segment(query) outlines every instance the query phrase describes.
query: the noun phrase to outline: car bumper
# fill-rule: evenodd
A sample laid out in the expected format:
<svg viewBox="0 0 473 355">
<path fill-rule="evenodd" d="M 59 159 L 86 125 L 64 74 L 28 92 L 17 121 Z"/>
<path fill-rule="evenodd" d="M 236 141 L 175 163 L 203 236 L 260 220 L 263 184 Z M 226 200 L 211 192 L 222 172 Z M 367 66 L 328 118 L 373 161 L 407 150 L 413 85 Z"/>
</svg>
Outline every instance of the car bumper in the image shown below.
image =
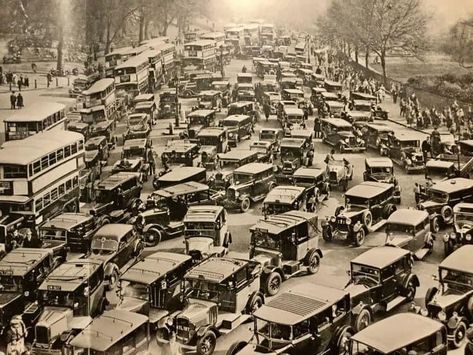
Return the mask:
<svg viewBox="0 0 473 355">
<path fill-rule="evenodd" d="M 347 152 L 362 152 L 366 151 L 366 147 L 344 147 L 344 150 Z"/>
<path fill-rule="evenodd" d="M 416 166 L 406 166 L 406 171 L 411 172 L 415 172 L 413 171 L 420 172 L 424 170 L 424 165 L 420 165 Z"/>
</svg>

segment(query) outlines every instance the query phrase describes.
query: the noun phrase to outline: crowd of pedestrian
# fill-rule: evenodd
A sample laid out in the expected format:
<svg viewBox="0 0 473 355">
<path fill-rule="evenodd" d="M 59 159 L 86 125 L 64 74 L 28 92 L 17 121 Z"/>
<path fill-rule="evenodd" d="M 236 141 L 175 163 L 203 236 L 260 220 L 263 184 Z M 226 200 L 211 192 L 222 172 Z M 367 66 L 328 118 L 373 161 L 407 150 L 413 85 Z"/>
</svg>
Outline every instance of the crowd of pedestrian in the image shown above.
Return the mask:
<svg viewBox="0 0 473 355">
<path fill-rule="evenodd" d="M 20 109 L 24 107 L 24 101 L 23 97 L 20 91 L 17 95 L 14 90 L 13 92 L 12 90 L 10 97 L 11 109 L 15 110 L 16 109 Z"/>
</svg>

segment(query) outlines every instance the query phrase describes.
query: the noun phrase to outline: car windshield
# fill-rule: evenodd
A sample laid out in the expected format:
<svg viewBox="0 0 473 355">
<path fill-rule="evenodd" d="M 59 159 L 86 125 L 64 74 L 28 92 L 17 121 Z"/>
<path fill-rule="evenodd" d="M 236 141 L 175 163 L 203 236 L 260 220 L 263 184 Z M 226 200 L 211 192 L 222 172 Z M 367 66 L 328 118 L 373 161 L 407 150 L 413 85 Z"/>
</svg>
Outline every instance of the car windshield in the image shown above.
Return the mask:
<svg viewBox="0 0 473 355">
<path fill-rule="evenodd" d="M 134 118 L 129 118 L 128 122 L 131 126 L 135 125 L 139 125 L 143 124 L 143 119 L 140 117 L 136 117 Z"/>
<path fill-rule="evenodd" d="M 0 292 L 22 292 L 23 286 L 23 280 L 21 277 L 8 275 L 5 274 L 0 276 Z"/>
<path fill-rule="evenodd" d="M 388 167 L 372 167 L 370 168 L 371 174 L 391 174 L 392 172 L 392 168 Z"/>
<path fill-rule="evenodd" d="M 351 351 L 350 353 L 354 355 L 382 355 L 384 354 L 364 344 L 354 341 L 351 344 Z M 398 354 L 398 352 L 394 352 L 394 354 Z"/>
<path fill-rule="evenodd" d="M 259 230 L 257 229 L 253 231 L 251 238 L 251 242 L 254 247 L 263 248 L 273 250 L 280 250 L 280 237 L 277 235 L 271 234 L 265 231 Z"/>
<path fill-rule="evenodd" d="M 252 174 L 238 173 L 234 173 L 233 176 L 234 181 L 236 185 L 247 183 L 253 181 L 254 176 Z"/>
<path fill-rule="evenodd" d="M 415 148 L 419 146 L 418 141 L 414 140 L 412 141 L 400 141 L 400 144 L 402 148 Z"/>
<path fill-rule="evenodd" d="M 205 117 L 201 116 L 192 116 L 190 117 L 189 118 L 189 124 L 193 125 L 197 125 L 204 124 L 205 120 Z"/>
<path fill-rule="evenodd" d="M 202 101 L 208 102 L 213 100 L 214 96 L 212 95 L 202 95 L 201 100 Z"/>
<path fill-rule="evenodd" d="M 260 135 L 260 139 L 263 140 L 268 140 L 272 141 L 276 139 L 275 133 L 273 132 L 261 132 Z"/>
<path fill-rule="evenodd" d="M 151 108 L 143 107 L 139 107 L 134 109 L 134 112 L 139 113 L 143 113 L 150 114 L 152 113 L 152 109 Z"/>
<path fill-rule="evenodd" d="M 448 177 L 450 170 L 449 168 L 439 167 L 427 167 L 426 170 L 426 176 L 433 177 L 440 177 L 438 178 Z"/>
<path fill-rule="evenodd" d="M 354 108 L 356 111 L 360 111 L 371 112 L 371 106 L 369 105 L 363 105 L 357 104 L 359 105 L 354 105 Z"/>
<path fill-rule="evenodd" d="M 134 282 L 129 282 L 125 281 L 121 283 L 122 291 L 123 296 L 128 297 L 134 298 L 146 301 L 150 300 L 149 299 L 149 293 L 148 286 L 145 284 Z"/>
<path fill-rule="evenodd" d="M 461 229 L 464 228 L 473 228 L 473 213 L 463 213 L 459 212 L 454 214 L 454 220 L 455 224 Z"/>
<path fill-rule="evenodd" d="M 191 234 L 201 234 L 198 232 L 214 231 L 216 227 L 216 224 L 212 222 L 196 222 L 192 221 L 194 222 L 186 222 L 185 224 L 185 228 L 186 232 L 191 232 Z"/>
<path fill-rule="evenodd" d="M 302 184 L 306 184 L 313 185 L 316 183 L 315 178 L 307 177 L 300 177 L 294 176 L 293 179 L 295 185 Z"/>
<path fill-rule="evenodd" d="M 205 280 L 189 280 L 189 289 L 190 287 L 189 297 L 203 300 L 214 301 L 218 301 L 219 291 L 219 285 L 214 283 L 209 282 Z"/>
<path fill-rule="evenodd" d="M 129 148 L 123 150 L 123 158 L 130 158 L 137 157 L 141 157 L 144 155 L 145 149 L 143 148 Z"/>
<path fill-rule="evenodd" d="M 386 232 L 389 234 L 390 233 L 401 233 L 405 234 L 414 235 L 414 226 L 405 224 L 389 223 L 386 228 Z"/>
<path fill-rule="evenodd" d="M 118 250 L 118 242 L 115 240 L 103 238 L 98 237 L 98 238 L 92 240 L 91 247 L 92 253 L 98 255 L 107 255 L 112 254 Z"/>
<path fill-rule="evenodd" d="M 346 205 L 363 206 L 363 207 L 368 206 L 369 206 L 369 199 L 359 196 L 356 196 L 346 195 Z"/>
<path fill-rule="evenodd" d="M 351 265 L 351 276 L 352 280 L 356 283 L 362 282 L 365 280 L 370 280 L 372 284 L 376 284 L 380 283 L 380 271 L 379 269 L 364 265 L 353 263 Z"/>
<path fill-rule="evenodd" d="M 210 145 L 215 146 L 220 143 L 219 137 L 214 136 L 216 137 L 211 136 L 213 137 L 199 137 L 199 141 L 201 145 Z"/>
<path fill-rule="evenodd" d="M 115 201 L 116 195 L 112 190 L 103 190 L 99 189 L 97 192 L 96 198 L 96 202 L 99 203 L 108 203 L 114 201 Z"/>
<path fill-rule="evenodd" d="M 299 147 L 282 147 L 280 148 L 281 154 L 281 158 L 285 159 L 296 158 L 301 156 L 302 154 L 301 148 Z"/>
<path fill-rule="evenodd" d="M 443 287 L 444 292 L 455 292 L 463 293 L 469 291 L 473 289 L 473 274 L 468 273 L 455 270 L 452 270 L 444 268 L 440 268 L 440 281 Z"/>
<path fill-rule="evenodd" d="M 41 292 L 41 297 L 40 297 L 43 301 L 45 305 L 56 306 L 73 307 L 74 303 L 74 295 L 72 292 L 54 291 L 48 290 Z"/>
<path fill-rule="evenodd" d="M 429 191 L 429 200 L 431 200 L 431 201 L 444 204 L 444 203 L 448 203 L 448 194 L 444 192 L 431 189 Z"/>
<path fill-rule="evenodd" d="M 42 228 L 41 227 L 40 232 L 41 239 L 52 239 L 64 241 L 66 240 L 67 232 L 64 230 L 54 229 L 50 229 Z"/>
</svg>

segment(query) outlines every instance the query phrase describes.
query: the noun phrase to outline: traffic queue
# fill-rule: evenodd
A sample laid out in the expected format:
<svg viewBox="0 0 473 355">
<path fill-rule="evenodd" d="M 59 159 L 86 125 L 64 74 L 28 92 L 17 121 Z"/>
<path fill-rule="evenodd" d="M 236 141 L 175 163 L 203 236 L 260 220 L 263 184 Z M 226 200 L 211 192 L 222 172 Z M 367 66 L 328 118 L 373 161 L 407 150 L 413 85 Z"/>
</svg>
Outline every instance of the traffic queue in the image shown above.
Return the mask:
<svg viewBox="0 0 473 355">
<path fill-rule="evenodd" d="M 227 354 L 283 353 L 288 354 L 446 354 L 448 349 L 462 347 L 472 319 L 473 269 L 472 261 L 473 181 L 469 177 L 473 156 L 467 149 L 443 151 L 427 160 L 420 150 L 419 137 L 397 132 L 384 123 L 390 114 L 378 106 L 377 98 L 362 92 L 344 92 L 341 83 L 312 70 L 303 36 L 288 37 L 269 24 L 258 24 L 258 35 L 251 36 L 254 25 L 227 27 L 221 37 L 218 33 L 205 34 L 184 45 L 184 58 L 179 69 L 175 61 L 175 47 L 164 38 L 142 43 L 139 47 L 119 48 L 107 56 L 106 76 L 77 93 L 76 109 L 66 113 L 63 105 L 45 102 L 26 115 L 21 110 L 5 121 L 5 142 L 0 150 L 1 192 L 0 197 L 2 258 L 0 262 L 1 326 L 5 334 L 20 326 L 25 330 L 9 338 L 7 351 L 30 347 L 33 354 L 136 354 L 155 342 L 161 346 L 176 342 L 182 350 L 208 355 L 214 352 L 218 339 L 245 324 L 252 324 L 252 339 L 237 341 L 228 348 Z M 367 249 L 347 264 L 349 282 L 342 290 L 310 282 L 283 290 L 282 283 L 291 278 L 317 273 L 324 258 L 323 244 L 340 240 L 360 248 L 376 230 L 385 231 L 385 244 Z M 420 282 L 413 266 L 430 255 L 435 243 L 444 243 L 445 258 L 438 267 L 438 286 L 427 290 L 424 304 L 375 322 L 376 316 L 413 302 Z M 263 207 L 260 220 L 250 228 L 249 252 L 246 258 L 229 257 L 234 237 L 228 226 L 228 213 L 246 213 L 258 203 Z M 427 179 L 416 192 L 417 206 L 401 207 L 401 187 L 394 173 L 394 164 L 412 174 L 424 173 Z M 234 83 L 216 70 L 235 57 L 252 59 L 253 68 L 244 67 Z M 159 160 L 150 134 L 161 119 L 170 122 L 166 145 Z M 362 183 L 353 184 L 354 167 L 349 153 L 371 150 L 380 156 L 366 158 Z M 329 217 L 317 216 L 319 208 L 337 188 L 344 193 L 344 200 Z M 323 165 L 314 165 L 315 137 L 331 147 Z M 160 242 L 183 237 L 181 251 L 159 251 Z M 263 116 L 276 115 L 280 128 L 254 129 Z M 197 102 L 182 125 L 182 97 Z M 225 51 L 216 52 L 216 40 L 225 41 Z M 141 189 L 148 183 L 155 189 L 145 197 Z M 450 145 L 461 146 L 470 142 L 445 139 Z M 314 116 L 314 132 L 307 127 L 309 116 Z M 249 149 L 240 148 L 243 140 L 250 140 Z M 127 126 L 123 134 L 116 133 L 119 125 Z M 451 233 L 441 234 L 446 226 L 454 227 Z M 111 156 L 120 150 L 120 158 L 114 162 Z M 112 289 L 119 300 L 110 302 Z"/>
</svg>

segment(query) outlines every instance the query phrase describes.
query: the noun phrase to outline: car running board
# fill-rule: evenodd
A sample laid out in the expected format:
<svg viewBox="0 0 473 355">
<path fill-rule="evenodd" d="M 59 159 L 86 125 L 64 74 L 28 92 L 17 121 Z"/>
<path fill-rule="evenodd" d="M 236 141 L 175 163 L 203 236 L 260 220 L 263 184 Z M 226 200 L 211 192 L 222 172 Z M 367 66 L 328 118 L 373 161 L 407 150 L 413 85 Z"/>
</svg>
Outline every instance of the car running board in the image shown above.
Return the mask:
<svg viewBox="0 0 473 355">
<path fill-rule="evenodd" d="M 386 312 L 388 312 L 405 302 L 406 298 L 403 296 L 397 296 L 396 298 L 389 302 L 388 303 L 386 307 Z"/>
<path fill-rule="evenodd" d="M 368 230 L 369 232 L 373 232 L 379 229 L 385 225 L 387 221 L 388 220 L 384 219 L 382 220 L 376 224 L 371 226 Z"/>
<path fill-rule="evenodd" d="M 418 250 L 414 255 L 417 260 L 422 260 L 430 251 L 431 250 L 427 248 L 423 248 L 423 249 Z"/>
</svg>

